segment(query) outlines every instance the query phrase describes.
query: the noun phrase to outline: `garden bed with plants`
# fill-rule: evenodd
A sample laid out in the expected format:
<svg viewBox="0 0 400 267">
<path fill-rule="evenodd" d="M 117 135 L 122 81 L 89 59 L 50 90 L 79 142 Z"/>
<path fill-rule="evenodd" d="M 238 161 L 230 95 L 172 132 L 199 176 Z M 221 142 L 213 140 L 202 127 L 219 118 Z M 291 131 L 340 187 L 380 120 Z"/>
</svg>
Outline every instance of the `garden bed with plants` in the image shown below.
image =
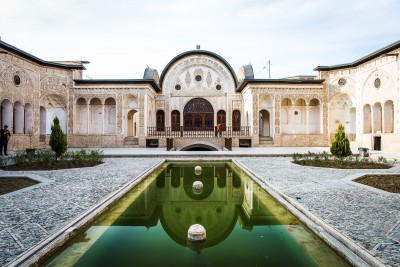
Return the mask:
<svg viewBox="0 0 400 267">
<path fill-rule="evenodd" d="M 11 192 L 28 187 L 37 184 L 38 182 L 28 178 L 0 178 L 0 195 L 2 195 Z"/>
<path fill-rule="evenodd" d="M 390 192 L 395 193 L 400 193 L 400 175 L 392 174 L 385 174 L 379 175 L 373 174 L 375 175 L 366 175 L 354 180 L 356 182 L 376 188 Z"/>
<path fill-rule="evenodd" d="M 308 154 L 298 154 L 296 153 L 292 155 L 293 163 L 304 166 L 345 169 L 387 169 L 392 168 L 395 161 L 389 162 L 383 157 L 378 158 L 378 160 L 374 161 L 368 157 L 364 158 L 358 156 L 337 157 L 329 154 L 325 152 L 321 153 L 313 153 L 309 152 Z"/>
<path fill-rule="evenodd" d="M 56 159 L 56 154 L 51 150 L 37 150 L 34 152 L 17 152 L 15 155 L 6 157 L 0 157 L 0 168 L 4 170 L 9 170 L 13 171 L 22 170 L 52 170 L 74 168 L 88 167 L 95 166 L 103 162 L 104 156 L 102 152 L 97 150 L 85 150 L 84 149 L 77 151 L 72 151 L 66 152 Z"/>
</svg>

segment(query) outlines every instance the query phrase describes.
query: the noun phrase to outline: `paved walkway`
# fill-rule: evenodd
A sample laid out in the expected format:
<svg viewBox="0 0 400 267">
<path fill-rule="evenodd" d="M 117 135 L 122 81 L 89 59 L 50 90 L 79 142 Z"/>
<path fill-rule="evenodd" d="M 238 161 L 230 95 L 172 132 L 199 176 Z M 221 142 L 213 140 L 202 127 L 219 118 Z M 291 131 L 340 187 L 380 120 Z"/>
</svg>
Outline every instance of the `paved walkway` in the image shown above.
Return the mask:
<svg viewBox="0 0 400 267">
<path fill-rule="evenodd" d="M 400 173 L 400 165 L 388 170 L 342 170 L 304 167 L 290 163 L 291 159 L 282 157 L 277 158 L 269 156 L 308 152 L 320 152 L 328 148 L 237 148 L 232 151 L 198 152 L 173 151 L 168 152 L 163 149 L 104 149 L 105 155 L 120 156 L 129 156 L 124 158 L 107 158 L 104 164 L 90 168 L 49 171 L 21 172 L 5 172 L 0 170 L 0 175 L 13 174 L 35 174 L 50 180 L 47 184 L 19 193 L 0 197 L 0 267 L 14 259 L 20 254 L 57 231 L 129 181 L 136 179 L 146 170 L 160 161 L 155 157 L 169 157 L 170 155 L 203 157 L 214 156 L 229 158 L 236 156 L 245 156 L 237 159 L 279 190 L 296 200 L 307 209 L 368 250 L 390 266 L 400 266 L 400 195 L 364 188 L 348 181 L 352 176 L 367 172 Z M 400 158 L 400 153 L 380 153 L 373 153 L 374 157 Z M 129 158 L 133 154 L 138 158 Z"/>
</svg>

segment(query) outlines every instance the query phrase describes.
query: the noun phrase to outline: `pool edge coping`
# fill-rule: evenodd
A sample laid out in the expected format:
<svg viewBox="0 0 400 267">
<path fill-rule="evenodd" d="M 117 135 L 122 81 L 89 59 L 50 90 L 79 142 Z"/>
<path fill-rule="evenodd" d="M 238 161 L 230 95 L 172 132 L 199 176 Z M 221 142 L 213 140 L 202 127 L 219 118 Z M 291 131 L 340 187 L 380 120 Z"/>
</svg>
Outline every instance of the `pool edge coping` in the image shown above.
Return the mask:
<svg viewBox="0 0 400 267">
<path fill-rule="evenodd" d="M 91 208 L 75 219 L 70 222 L 59 230 L 34 246 L 25 251 L 13 260 L 5 265 L 6 267 L 23 266 L 37 266 L 47 257 L 56 251 L 61 247 L 82 229 L 95 219 L 112 205 L 116 201 L 125 195 L 129 191 L 142 181 L 152 172 L 166 162 L 166 159 L 161 159 L 139 175 L 137 178 L 126 183 L 122 187 L 103 198 L 99 203 Z"/>
<path fill-rule="evenodd" d="M 235 159 L 222 157 L 218 159 L 212 158 L 198 158 L 197 161 L 230 161 L 240 168 L 265 190 L 297 217 L 320 238 L 351 264 L 355 266 L 377 266 L 382 267 L 386 265 L 373 256 L 365 249 L 333 228 L 311 212 L 307 210 L 300 204 L 274 187 L 266 181 L 262 179 L 259 175 L 244 164 Z M 4 266 L 37 266 L 42 260 L 65 244 L 73 236 L 80 230 L 85 227 L 107 209 L 112 204 L 123 196 L 130 190 L 147 177 L 150 173 L 158 168 L 163 164 L 167 162 L 175 162 L 193 160 L 192 158 L 164 158 L 150 167 L 139 175 L 135 180 L 125 183 L 121 188 L 105 197 L 103 200 L 72 221 L 55 233 L 36 245 L 32 247 Z"/>
<path fill-rule="evenodd" d="M 244 164 L 233 158 L 232 161 L 265 190 L 297 217 L 319 237 L 323 240 L 341 256 L 345 258 L 352 266 L 368 266 L 385 267 L 386 265 L 371 254 L 365 249 L 347 237 L 345 236 L 311 212 L 306 209 L 299 203 L 279 190 L 263 179 L 255 172 Z"/>
</svg>

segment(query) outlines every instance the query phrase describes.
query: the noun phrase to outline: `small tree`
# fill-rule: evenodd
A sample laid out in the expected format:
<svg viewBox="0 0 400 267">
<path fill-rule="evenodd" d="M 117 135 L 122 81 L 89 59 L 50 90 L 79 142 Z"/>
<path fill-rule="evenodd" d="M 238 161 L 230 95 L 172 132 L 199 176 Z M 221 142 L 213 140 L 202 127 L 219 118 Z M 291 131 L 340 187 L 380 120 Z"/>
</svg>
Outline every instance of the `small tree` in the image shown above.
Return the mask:
<svg viewBox="0 0 400 267">
<path fill-rule="evenodd" d="M 346 157 L 350 155 L 351 155 L 350 143 L 344 132 L 344 126 L 341 124 L 339 124 L 338 127 L 337 131 L 336 131 L 334 140 L 332 141 L 332 145 L 330 148 L 331 153 L 335 156 L 340 157 Z"/>
<path fill-rule="evenodd" d="M 53 121 L 53 125 L 51 127 L 51 132 L 49 144 L 51 148 L 55 153 L 56 161 L 61 155 L 67 151 L 67 142 L 63 132 L 62 131 L 59 122 L 59 120 L 56 116 Z"/>
</svg>

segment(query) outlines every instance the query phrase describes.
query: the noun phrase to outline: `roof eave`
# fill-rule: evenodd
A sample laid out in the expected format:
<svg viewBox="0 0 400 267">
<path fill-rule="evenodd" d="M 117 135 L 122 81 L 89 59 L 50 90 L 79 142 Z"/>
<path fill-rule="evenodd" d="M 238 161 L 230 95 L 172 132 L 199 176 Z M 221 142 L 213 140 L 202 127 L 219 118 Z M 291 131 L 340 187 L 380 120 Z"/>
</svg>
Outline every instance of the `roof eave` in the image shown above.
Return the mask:
<svg viewBox="0 0 400 267">
<path fill-rule="evenodd" d="M 308 84 L 313 85 L 317 85 L 321 84 L 322 85 L 325 80 L 323 79 L 306 80 L 292 79 L 246 79 L 248 80 L 243 80 L 236 89 L 236 92 L 240 92 L 249 84 L 265 84 L 269 85 L 276 84 L 283 84 L 304 85 Z"/>
<path fill-rule="evenodd" d="M 110 85 L 114 84 L 114 85 L 118 84 L 119 85 L 123 84 L 127 85 L 138 84 L 149 84 L 153 88 L 155 92 L 161 92 L 161 88 L 160 87 L 154 79 L 75 79 L 74 81 L 76 85 L 94 85 L 105 84 Z"/>
<path fill-rule="evenodd" d="M 0 48 L 2 48 L 10 53 L 17 55 L 24 58 L 41 65 L 51 67 L 55 67 L 67 69 L 86 69 L 83 64 L 87 64 L 87 61 L 81 61 L 81 64 L 77 65 L 70 65 L 64 64 L 48 61 L 43 60 L 26 52 L 11 45 L 5 42 L 0 40 Z"/>
</svg>

